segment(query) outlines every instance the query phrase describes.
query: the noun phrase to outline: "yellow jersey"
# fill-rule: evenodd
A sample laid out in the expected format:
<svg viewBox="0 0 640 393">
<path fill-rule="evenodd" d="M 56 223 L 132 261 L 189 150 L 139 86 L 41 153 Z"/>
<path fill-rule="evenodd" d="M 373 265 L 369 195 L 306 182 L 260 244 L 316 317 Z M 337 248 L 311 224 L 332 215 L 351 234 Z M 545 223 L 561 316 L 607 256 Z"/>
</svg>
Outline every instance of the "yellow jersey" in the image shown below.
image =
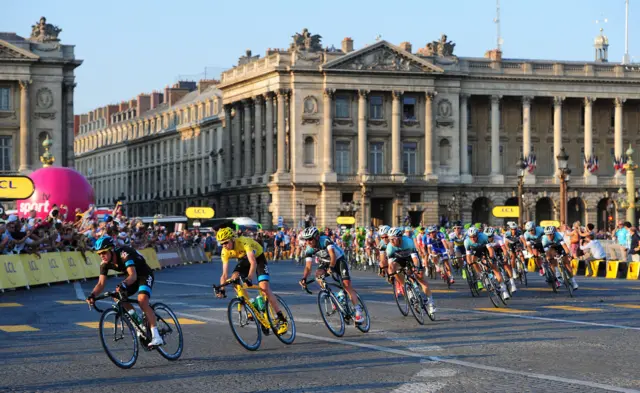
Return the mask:
<svg viewBox="0 0 640 393">
<path fill-rule="evenodd" d="M 258 243 L 252 239 L 247 237 L 239 237 L 234 240 L 234 247 L 230 250 L 226 248 L 222 248 L 221 258 L 223 263 L 225 263 L 234 258 L 239 259 L 245 258 L 249 253 L 254 253 L 255 257 L 258 257 L 263 254 L 263 247 Z"/>
</svg>

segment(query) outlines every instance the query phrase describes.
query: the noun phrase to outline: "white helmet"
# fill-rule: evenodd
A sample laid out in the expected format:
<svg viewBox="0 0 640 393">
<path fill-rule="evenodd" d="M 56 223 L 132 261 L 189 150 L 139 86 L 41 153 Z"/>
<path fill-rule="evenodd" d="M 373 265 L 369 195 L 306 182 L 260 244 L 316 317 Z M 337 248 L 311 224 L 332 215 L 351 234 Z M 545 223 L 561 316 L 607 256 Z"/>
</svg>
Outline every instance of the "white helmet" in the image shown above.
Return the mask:
<svg viewBox="0 0 640 393">
<path fill-rule="evenodd" d="M 529 231 L 535 228 L 535 223 L 532 221 L 528 221 L 525 225 L 525 230 L 528 231 Z"/>
<path fill-rule="evenodd" d="M 319 232 L 317 228 L 315 227 L 307 227 L 302 233 L 301 238 L 305 240 L 308 240 L 313 239 L 319 236 Z"/>
<path fill-rule="evenodd" d="M 494 228 L 490 227 L 486 227 L 483 233 L 489 237 L 494 236 L 495 231 Z"/>
<path fill-rule="evenodd" d="M 403 228 L 401 227 L 394 227 L 390 229 L 389 229 L 388 233 L 389 237 L 391 237 L 398 238 L 403 236 Z"/>
<path fill-rule="evenodd" d="M 517 229 L 518 227 L 516 223 L 517 222 L 509 222 L 508 225 L 509 228 L 512 229 Z"/>
<path fill-rule="evenodd" d="M 553 226 L 548 226 L 544 228 L 544 233 L 545 235 L 554 234 L 556 230 L 557 229 Z"/>
<path fill-rule="evenodd" d="M 434 225 L 427 227 L 427 232 L 430 233 L 437 232 L 437 227 Z"/>
<path fill-rule="evenodd" d="M 474 225 L 467 230 L 467 234 L 469 237 L 476 236 L 478 234 L 478 230 Z"/>
<path fill-rule="evenodd" d="M 391 229 L 390 227 L 386 225 L 381 225 L 378 230 L 378 234 L 381 236 L 387 235 L 390 229 Z"/>
</svg>

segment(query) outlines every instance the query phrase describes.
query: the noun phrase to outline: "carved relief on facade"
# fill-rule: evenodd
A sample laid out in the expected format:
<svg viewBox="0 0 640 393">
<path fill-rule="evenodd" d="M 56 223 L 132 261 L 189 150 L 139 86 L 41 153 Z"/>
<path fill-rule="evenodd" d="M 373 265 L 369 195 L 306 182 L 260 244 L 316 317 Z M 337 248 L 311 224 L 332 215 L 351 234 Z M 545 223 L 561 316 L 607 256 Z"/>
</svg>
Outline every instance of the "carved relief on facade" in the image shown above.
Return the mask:
<svg viewBox="0 0 640 393">
<path fill-rule="evenodd" d="M 447 99 L 442 99 L 438 101 L 436 112 L 436 123 L 438 127 L 453 127 L 454 123 L 453 112 L 453 108 L 451 102 Z"/>
<path fill-rule="evenodd" d="M 320 119 L 318 115 L 318 103 L 317 99 L 313 96 L 306 96 L 303 102 L 303 106 L 302 123 L 303 125 L 308 124 L 320 124 Z"/>
<path fill-rule="evenodd" d="M 422 71 L 422 66 L 421 66 L 412 60 L 393 51 L 387 47 L 381 47 L 380 49 L 365 53 L 355 58 L 351 61 L 336 67 L 341 69 L 362 70 L 395 71 L 412 71 L 417 72 Z"/>
</svg>

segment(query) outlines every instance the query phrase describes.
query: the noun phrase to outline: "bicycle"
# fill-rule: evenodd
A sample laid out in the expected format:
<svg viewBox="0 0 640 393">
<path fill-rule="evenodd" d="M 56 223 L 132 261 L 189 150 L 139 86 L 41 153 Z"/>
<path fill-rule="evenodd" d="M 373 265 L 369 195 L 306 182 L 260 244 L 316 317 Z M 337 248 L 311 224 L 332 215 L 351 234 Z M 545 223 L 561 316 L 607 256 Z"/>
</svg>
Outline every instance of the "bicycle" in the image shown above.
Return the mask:
<svg viewBox="0 0 640 393">
<path fill-rule="evenodd" d="M 436 267 L 431 254 L 429 254 L 427 258 L 427 264 L 425 274 L 432 279 L 432 280 L 436 278 Z"/>
<path fill-rule="evenodd" d="M 514 271 L 515 275 L 514 278 L 519 280 L 522 285 L 528 286 L 527 272 L 527 266 L 522 252 L 522 248 L 518 247 L 509 251 L 512 253 L 515 253 L 515 258 L 516 266 Z"/>
<path fill-rule="evenodd" d="M 472 297 L 480 297 L 479 290 L 477 287 L 478 280 L 477 280 L 473 270 L 470 265 L 465 262 L 462 268 L 462 276 L 467 282 L 471 292 Z"/>
<path fill-rule="evenodd" d="M 365 321 L 361 323 L 355 322 L 355 307 L 350 299 L 349 295 L 345 293 L 344 288 L 339 277 L 332 273 L 331 277 L 336 283 L 327 283 L 325 279 L 328 275 L 324 273 L 311 280 L 306 280 L 304 290 L 311 295 L 312 293 L 306 286 L 315 281 L 318 283 L 321 289 L 318 294 L 318 305 L 323 321 L 331 333 L 337 337 L 342 337 L 345 332 L 345 323 L 349 323 L 353 322 L 356 328 L 366 334 L 370 329 L 370 319 L 368 311 L 364 303 L 359 294 L 357 296 L 358 302 L 363 312 Z M 337 316 L 339 327 L 334 327 L 328 319 L 333 316 Z M 338 296 L 333 292 L 332 287 L 339 289 Z"/>
<path fill-rule="evenodd" d="M 214 293 L 217 295 L 223 293 L 222 288 L 228 285 L 232 284 L 237 296 L 230 301 L 227 310 L 229 324 L 233 334 L 237 341 L 247 350 L 254 351 L 260 347 L 262 338 L 262 334 L 269 335 L 269 331 L 272 330 L 276 337 L 284 344 L 289 345 L 294 342 L 296 335 L 296 330 L 294 318 L 288 306 L 279 295 L 273 294 L 277 300 L 280 310 L 286 312 L 287 316 L 287 330 L 279 334 L 280 322 L 275 311 L 269 302 L 265 294 L 259 288 L 259 295 L 264 301 L 264 305 L 263 309 L 258 309 L 251 300 L 246 289 L 256 289 L 252 287 L 245 286 L 245 281 L 241 278 L 237 279 L 228 279 L 221 285 L 213 285 Z M 248 333 L 247 336 L 251 335 L 253 325 L 255 326 L 256 338 L 252 341 L 243 338 L 244 332 Z M 237 327 L 234 322 L 238 323 Z"/>
<path fill-rule="evenodd" d="M 113 298 L 115 302 L 111 307 L 105 310 L 101 309 L 94 303 L 93 308 L 98 312 L 102 313 L 99 323 L 99 330 L 102 346 L 110 360 L 117 366 L 124 369 L 128 369 L 134 366 L 138 357 L 140 343 L 146 351 L 157 350 L 166 360 L 173 361 L 179 359 L 183 351 L 183 336 L 180 323 L 173 311 L 166 304 L 156 303 L 149 305 L 155 312 L 157 329 L 164 342 L 164 345 L 150 348 L 148 346 L 152 339 L 151 330 L 144 312 L 141 323 L 133 318 L 124 307 L 124 304 L 137 304 L 138 300 L 126 298 L 119 292 L 106 292 L 94 298 L 96 301 L 108 298 Z M 131 355 L 127 357 L 119 354 L 128 352 L 112 350 L 110 344 L 115 344 L 126 339 L 129 336 L 132 341 Z M 178 345 L 175 351 L 171 352 L 166 349 L 170 347 L 167 339 L 177 332 Z"/>
<path fill-rule="evenodd" d="M 573 292 L 574 290 L 571 282 L 570 281 L 570 274 L 563 260 L 566 254 L 562 253 L 564 254 L 559 254 L 554 258 L 558 265 L 560 272 L 560 277 L 558 277 L 563 283 L 567 289 L 569 293 L 570 297 L 574 298 Z"/>
<path fill-rule="evenodd" d="M 492 270 L 489 269 L 486 264 L 487 260 L 486 257 L 482 257 L 480 262 L 477 261 L 472 264 L 479 264 L 480 268 L 481 268 L 480 279 L 492 303 L 496 308 L 500 308 L 500 303 L 501 303 L 507 306 L 507 302 L 503 298 L 499 290 L 500 285 L 497 279 Z M 499 298 L 500 302 L 498 302 Z"/>
<path fill-rule="evenodd" d="M 424 314 L 426 313 L 430 320 L 435 321 L 435 312 L 430 312 L 427 302 L 426 296 L 422 290 L 416 276 L 415 269 L 412 262 L 408 261 L 406 266 L 401 268 L 395 275 L 402 274 L 404 281 L 403 291 L 394 290 L 394 295 L 398 308 L 403 316 L 407 316 L 410 310 L 415 319 L 420 325 L 424 325 Z M 392 286 L 396 289 L 395 281 L 396 277 L 392 277 Z"/>
</svg>

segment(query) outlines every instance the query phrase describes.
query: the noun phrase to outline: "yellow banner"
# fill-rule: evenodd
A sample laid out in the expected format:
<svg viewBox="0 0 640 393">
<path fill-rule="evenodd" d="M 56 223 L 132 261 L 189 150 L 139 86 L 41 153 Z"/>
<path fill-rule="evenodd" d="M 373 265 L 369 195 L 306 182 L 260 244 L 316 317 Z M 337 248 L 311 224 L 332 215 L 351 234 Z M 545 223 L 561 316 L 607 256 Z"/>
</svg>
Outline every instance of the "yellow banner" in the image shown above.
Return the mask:
<svg viewBox="0 0 640 393">
<path fill-rule="evenodd" d="M 140 250 L 140 252 L 143 256 L 150 267 L 155 270 L 161 268 L 155 249 L 151 248 L 145 248 L 147 249 Z"/>
<path fill-rule="evenodd" d="M 95 253 L 91 252 L 85 252 L 86 260 L 83 259 L 83 265 L 82 265 L 85 277 L 86 278 L 94 278 L 99 276 L 100 270 L 100 258 Z"/>
<path fill-rule="evenodd" d="M 7 255 L 2 257 L 2 271 L 0 271 L 0 289 L 6 289 L 24 287 L 28 285 L 22 262 L 19 255 Z"/>
<path fill-rule="evenodd" d="M 492 212 L 494 216 L 494 217 L 501 218 L 518 218 L 519 216 L 519 207 L 517 206 L 497 206 L 492 209 Z"/>
<path fill-rule="evenodd" d="M 0 176 L 0 199 L 11 200 L 29 199 L 35 191 L 35 187 L 32 179 L 26 176 Z"/>
<path fill-rule="evenodd" d="M 61 259 L 67 274 L 68 280 L 79 280 L 85 278 L 83 267 L 84 261 L 80 252 L 65 252 L 60 254 Z"/>
<path fill-rule="evenodd" d="M 551 220 L 545 220 L 540 222 L 540 226 L 542 227 L 553 226 L 557 228 L 560 226 L 560 222 L 559 221 Z"/>
<path fill-rule="evenodd" d="M 192 219 L 210 219 L 214 217 L 215 213 L 214 209 L 210 207 L 188 207 L 185 212 L 186 217 Z"/>
<path fill-rule="evenodd" d="M 354 225 L 356 221 L 354 217 L 348 216 L 341 216 L 337 218 L 337 224 L 342 225 Z"/>
<path fill-rule="evenodd" d="M 56 282 L 49 267 L 49 262 L 46 258 L 47 254 L 42 254 L 46 257 L 38 259 L 35 255 L 21 254 L 20 257 L 27 281 L 30 286 L 46 284 L 52 282 Z"/>
<path fill-rule="evenodd" d="M 52 283 L 57 282 L 68 281 L 68 277 L 59 252 L 42 254 L 41 253 L 42 258 L 47 260 L 48 266 L 50 270 L 52 279 L 50 282 Z"/>
</svg>

